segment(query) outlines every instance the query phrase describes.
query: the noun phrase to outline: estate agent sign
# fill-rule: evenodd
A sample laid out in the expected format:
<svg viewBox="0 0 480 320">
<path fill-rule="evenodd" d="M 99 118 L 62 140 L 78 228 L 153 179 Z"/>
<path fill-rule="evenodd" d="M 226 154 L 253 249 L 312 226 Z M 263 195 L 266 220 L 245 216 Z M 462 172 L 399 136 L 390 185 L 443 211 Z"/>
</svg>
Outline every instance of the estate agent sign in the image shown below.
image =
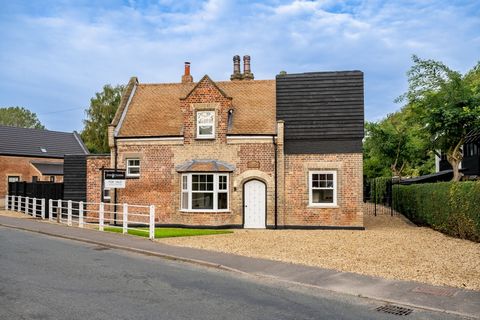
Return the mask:
<svg viewBox="0 0 480 320">
<path fill-rule="evenodd" d="M 113 171 L 105 171 L 104 174 L 105 178 L 104 183 L 104 187 L 108 189 L 121 188 L 125 188 L 125 171 L 117 171 L 111 170 Z"/>
</svg>

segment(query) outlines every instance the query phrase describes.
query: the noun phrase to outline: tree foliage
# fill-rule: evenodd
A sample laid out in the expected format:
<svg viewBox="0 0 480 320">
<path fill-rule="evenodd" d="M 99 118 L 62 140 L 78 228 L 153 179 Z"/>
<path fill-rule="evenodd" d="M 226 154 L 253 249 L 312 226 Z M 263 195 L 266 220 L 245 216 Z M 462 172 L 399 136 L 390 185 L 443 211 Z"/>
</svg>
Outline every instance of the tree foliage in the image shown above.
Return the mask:
<svg viewBox="0 0 480 320">
<path fill-rule="evenodd" d="M 23 107 L 4 107 L 0 108 L 0 124 L 2 125 L 20 127 L 27 128 L 46 129 L 41 123 L 36 114 Z"/>
<path fill-rule="evenodd" d="M 86 111 L 87 118 L 84 121 L 84 128 L 81 134 L 83 141 L 91 153 L 109 153 L 108 138 L 108 126 L 112 120 L 120 103 L 122 92 L 125 86 L 121 85 L 118 85 L 114 87 L 110 85 L 104 85 L 102 92 L 97 92 L 94 97 L 90 99 L 90 106 Z"/>
<path fill-rule="evenodd" d="M 409 85 L 408 91 L 398 101 L 406 101 L 414 113 L 418 122 L 422 126 L 422 130 L 427 133 L 432 145 L 432 150 L 440 150 L 445 153 L 454 171 L 454 176 L 453 180 L 458 181 L 461 177 L 458 167 L 463 157 L 462 152 L 465 137 L 469 131 L 480 126 L 480 62 L 464 75 L 449 68 L 441 62 L 433 60 L 423 60 L 413 55 L 413 65 L 407 74 Z"/>
<path fill-rule="evenodd" d="M 411 108 L 406 107 L 399 111 L 391 114 L 384 119 L 378 122 L 366 122 L 366 137 L 364 143 L 364 174 L 369 178 L 373 178 L 383 176 L 392 177 L 390 176 L 401 177 L 407 175 L 412 176 L 431 173 L 434 166 L 434 157 L 432 152 L 429 152 L 429 141 L 427 136 L 423 133 L 419 124 L 415 122 Z"/>
</svg>

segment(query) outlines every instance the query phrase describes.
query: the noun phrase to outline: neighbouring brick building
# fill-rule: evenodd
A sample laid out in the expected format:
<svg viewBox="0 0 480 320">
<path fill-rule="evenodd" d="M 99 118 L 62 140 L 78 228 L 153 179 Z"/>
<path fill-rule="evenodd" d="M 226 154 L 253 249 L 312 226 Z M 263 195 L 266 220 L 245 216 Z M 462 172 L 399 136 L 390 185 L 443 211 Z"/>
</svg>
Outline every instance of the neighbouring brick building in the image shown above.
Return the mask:
<svg viewBox="0 0 480 320">
<path fill-rule="evenodd" d="M 120 203 L 156 205 L 156 222 L 160 225 L 263 228 L 363 228 L 362 197 L 362 145 L 364 114 L 363 91 L 363 73 L 358 71 L 281 74 L 274 80 L 255 80 L 250 68 L 250 57 L 244 56 L 244 71 L 240 73 L 240 56 L 234 56 L 234 73 L 229 81 L 214 81 L 206 75 L 195 84 L 190 73 L 190 63 L 185 63 L 185 72 L 180 83 L 142 84 L 135 77 L 131 78 L 124 92 L 120 106 L 109 128 L 110 156 L 87 157 L 87 202 L 100 202 L 106 195 Z M 102 190 L 102 168 L 107 167 L 127 170 L 126 189 Z"/>
<path fill-rule="evenodd" d="M 65 154 L 87 154 L 88 152 L 81 139 L 76 132 L 70 133 L 36 129 L 21 128 L 8 126 L 0 126 L 0 202 L 3 202 L 8 191 L 8 182 L 25 181 L 29 182 L 34 181 L 40 181 L 63 182 L 63 159 Z"/>
</svg>

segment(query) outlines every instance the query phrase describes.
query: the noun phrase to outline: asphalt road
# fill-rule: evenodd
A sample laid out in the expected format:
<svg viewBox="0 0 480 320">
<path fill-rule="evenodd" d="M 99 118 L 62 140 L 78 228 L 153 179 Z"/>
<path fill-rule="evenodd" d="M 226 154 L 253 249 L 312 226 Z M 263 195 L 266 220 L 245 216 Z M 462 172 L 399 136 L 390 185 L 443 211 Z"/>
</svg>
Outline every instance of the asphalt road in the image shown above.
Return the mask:
<svg viewBox="0 0 480 320">
<path fill-rule="evenodd" d="M 0 319 L 196 319 L 263 319 L 462 319 L 441 313 L 434 313 L 416 309 L 409 316 L 397 316 L 379 312 L 374 309 L 384 304 L 382 302 L 328 292 L 322 290 L 294 285 L 279 284 L 274 281 L 157 258 L 33 233 L 0 227 Z"/>
</svg>

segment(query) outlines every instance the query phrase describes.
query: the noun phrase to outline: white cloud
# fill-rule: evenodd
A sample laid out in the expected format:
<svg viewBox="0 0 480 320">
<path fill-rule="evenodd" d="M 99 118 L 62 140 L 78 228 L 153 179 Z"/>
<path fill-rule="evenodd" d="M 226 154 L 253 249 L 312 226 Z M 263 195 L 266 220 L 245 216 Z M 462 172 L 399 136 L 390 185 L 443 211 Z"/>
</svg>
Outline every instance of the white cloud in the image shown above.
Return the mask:
<svg viewBox="0 0 480 320">
<path fill-rule="evenodd" d="M 150 82 L 179 81 L 184 61 L 191 60 L 193 73 L 196 80 L 206 73 L 219 80 L 228 79 L 231 72 L 231 59 L 234 54 L 251 54 L 255 78 L 272 78 L 280 71 L 297 72 L 331 70 L 359 69 L 365 72 L 366 86 L 366 110 L 368 119 L 377 119 L 396 108 L 392 101 L 406 89 L 405 73 L 409 67 L 411 54 L 442 60 L 463 72 L 476 63 L 480 49 L 480 41 L 478 36 L 480 7 L 470 4 L 451 4 L 447 1 L 400 2 L 366 1 L 347 2 L 329 1 L 279 1 L 249 3 L 217 0 L 183 2 L 163 0 L 145 5 L 145 1 L 131 1 L 127 4 L 101 8 L 88 6 L 58 5 L 46 13 L 11 12 L 0 20 L 2 47 L 0 54 L 0 104 L 22 104 L 40 113 L 58 109 L 87 106 L 90 97 L 106 83 L 125 83 L 131 75 L 138 75 L 141 81 Z M 65 114 L 50 115 L 47 124 L 52 129 L 81 129 L 82 110 L 74 117 L 63 118 Z"/>
</svg>

